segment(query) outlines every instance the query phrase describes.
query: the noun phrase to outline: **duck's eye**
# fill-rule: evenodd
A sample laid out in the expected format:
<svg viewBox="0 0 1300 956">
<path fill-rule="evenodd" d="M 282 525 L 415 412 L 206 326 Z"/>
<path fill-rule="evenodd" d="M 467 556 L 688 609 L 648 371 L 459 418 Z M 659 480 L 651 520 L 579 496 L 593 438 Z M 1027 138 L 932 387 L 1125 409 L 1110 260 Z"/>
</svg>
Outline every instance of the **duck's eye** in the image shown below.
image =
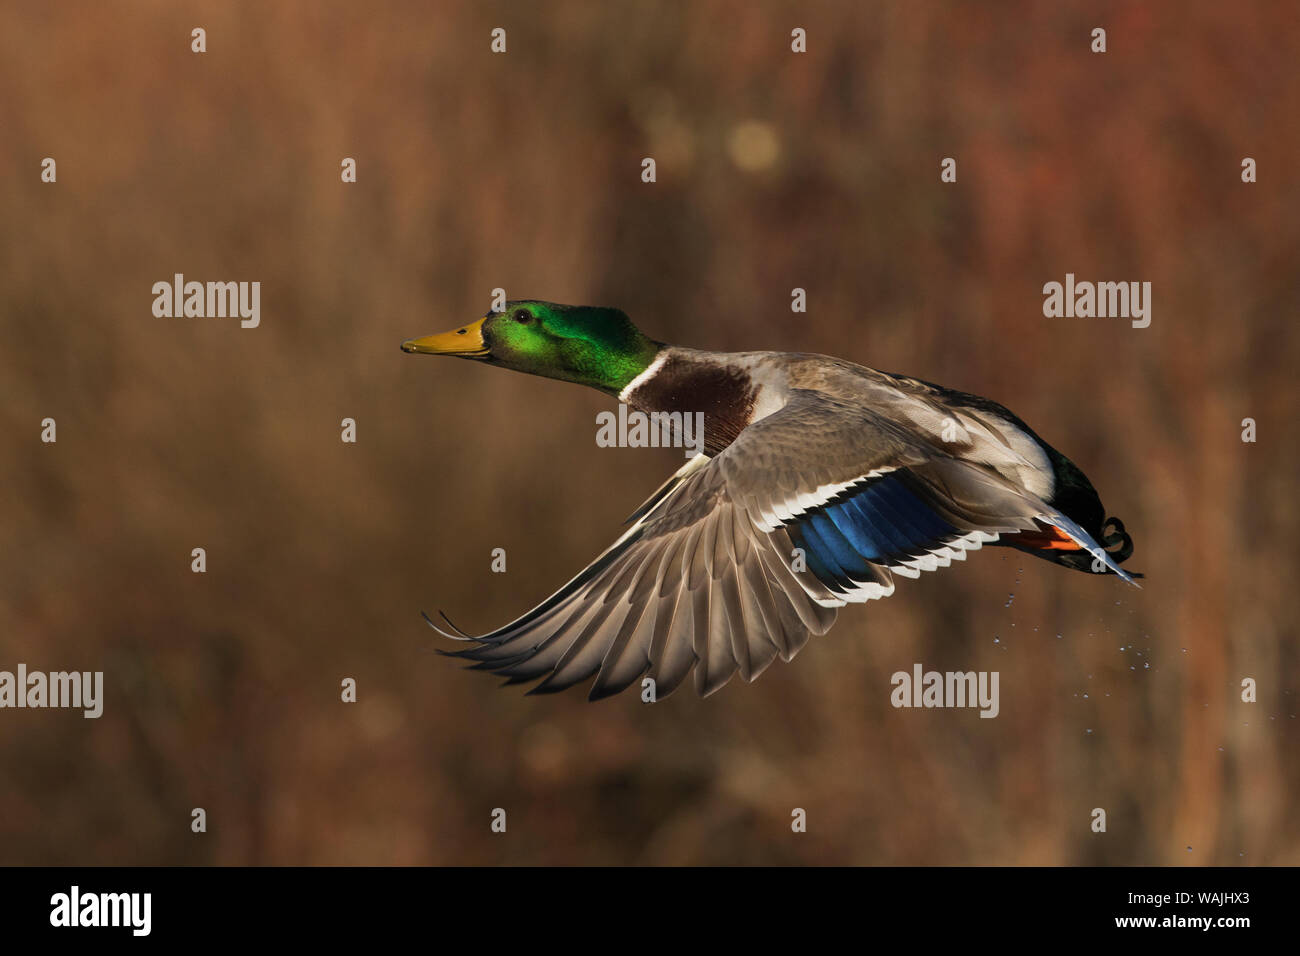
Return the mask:
<svg viewBox="0 0 1300 956">
<path fill-rule="evenodd" d="M 527 309 L 517 309 L 513 316 L 514 320 L 525 325 L 533 320 L 533 316 Z"/>
</svg>

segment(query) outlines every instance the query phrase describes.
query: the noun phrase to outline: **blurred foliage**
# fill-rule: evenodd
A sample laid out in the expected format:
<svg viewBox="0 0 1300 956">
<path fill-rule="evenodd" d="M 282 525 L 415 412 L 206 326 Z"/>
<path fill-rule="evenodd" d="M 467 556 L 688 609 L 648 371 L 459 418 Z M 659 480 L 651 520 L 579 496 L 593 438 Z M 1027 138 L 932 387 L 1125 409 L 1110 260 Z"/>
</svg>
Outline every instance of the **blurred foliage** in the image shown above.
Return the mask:
<svg viewBox="0 0 1300 956">
<path fill-rule="evenodd" d="M 0 11 L 0 278 L 1 668 L 104 670 L 107 701 L 100 721 L 61 711 L 0 711 L 0 863 L 794 863 L 1298 863 L 1296 387 L 1300 35 L 1295 4 L 947 3 L 152 3 L 6 4 Z M 1135 537 L 1144 591 L 991 549 L 868 607 L 852 607 L 796 660 L 700 702 L 688 690 L 650 708 L 630 694 L 590 706 L 581 692 L 532 699 L 438 657 L 418 611 L 445 608 L 467 630 L 490 629 L 532 606 L 613 540 L 623 519 L 680 461 L 679 451 L 598 449 L 593 416 L 611 401 L 568 385 L 398 352 L 399 341 L 481 316 L 498 285 L 514 296 L 622 306 L 653 337 L 704 348 L 818 351 L 986 395 L 1006 404 L 1081 465 Z M 891 709 L 889 675 L 918 661 L 930 668 L 1000 670 L 1002 715 Z M 1153 282 L 1153 324 L 1043 317 L 1041 286 L 1065 276 Z M 152 317 L 150 285 L 178 272 L 197 280 L 261 280 L 263 323 Z M 1087 51 L 1093 26 L 1108 28 L 1109 53 Z M 58 159 L 58 185 L 38 182 L 42 157 Z M 1240 183 L 1241 157 L 1257 158 L 1260 183 Z M 338 702 L 342 677 L 358 679 L 359 703 Z M 508 809 L 508 835 L 488 832 L 493 807 Z M 939 184 L 943 156 L 958 158 L 958 183 Z M 1259 680 L 1259 703 L 1239 702 L 1242 677 Z M 808 54 L 788 52 L 792 27 L 808 30 Z M 1109 833 L 1089 832 L 1091 808 L 1108 809 Z M 360 182 L 340 184 L 342 157 L 356 157 Z M 508 29 L 508 54 L 488 52 L 494 26 Z M 808 315 L 789 312 L 793 287 L 808 289 Z M 358 444 L 339 442 L 341 418 L 358 420 Z M 492 548 L 508 550 L 508 574 L 489 573 Z M 790 833 L 791 808 L 808 810 L 808 834 Z M 640 182 L 642 157 L 658 158 L 658 183 Z M 190 808 L 202 806 L 210 832 L 190 834 Z M 208 53 L 189 52 L 192 27 L 208 30 Z M 38 441 L 45 416 L 58 420 L 58 444 Z M 1260 422 L 1257 445 L 1239 440 L 1245 416 Z M 209 572 L 190 573 L 190 549 L 202 546 Z"/>
</svg>

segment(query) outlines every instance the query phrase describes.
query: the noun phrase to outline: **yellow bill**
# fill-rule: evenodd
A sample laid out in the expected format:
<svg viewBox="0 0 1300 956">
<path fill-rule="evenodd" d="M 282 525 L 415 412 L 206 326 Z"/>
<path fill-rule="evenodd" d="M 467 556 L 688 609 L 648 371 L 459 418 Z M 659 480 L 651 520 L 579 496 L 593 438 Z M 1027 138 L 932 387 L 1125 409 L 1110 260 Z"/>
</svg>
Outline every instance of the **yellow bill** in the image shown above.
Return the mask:
<svg viewBox="0 0 1300 956">
<path fill-rule="evenodd" d="M 483 357 L 489 355 L 489 349 L 483 337 L 482 328 L 485 319 L 479 319 L 469 324 L 449 332 L 408 340 L 401 345 L 403 352 L 468 357 Z"/>
</svg>

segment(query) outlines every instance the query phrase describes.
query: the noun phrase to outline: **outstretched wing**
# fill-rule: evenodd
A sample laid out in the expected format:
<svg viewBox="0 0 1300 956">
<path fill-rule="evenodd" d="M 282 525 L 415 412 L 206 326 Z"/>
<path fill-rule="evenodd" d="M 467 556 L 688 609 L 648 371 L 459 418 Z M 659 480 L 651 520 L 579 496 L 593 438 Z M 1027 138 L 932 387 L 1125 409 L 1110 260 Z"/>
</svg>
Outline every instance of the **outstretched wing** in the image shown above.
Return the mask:
<svg viewBox="0 0 1300 956">
<path fill-rule="evenodd" d="M 518 683 L 545 677 L 531 693 L 558 691 L 597 674 L 589 695 L 593 700 L 616 693 L 649 672 L 659 697 L 671 693 L 696 666 L 696 687 L 700 694 L 712 693 L 738 671 L 750 681 L 779 655 L 789 661 L 813 633 L 824 633 L 835 620 L 834 608 L 818 603 L 813 594 L 829 601 L 829 591 L 802 586 L 788 562 L 789 538 L 783 531 L 764 532 L 730 499 L 714 459 L 697 455 L 657 493 L 620 539 L 556 593 L 510 625 L 474 639 L 477 646 L 454 654 Z"/>
<path fill-rule="evenodd" d="M 912 577 L 944 566 L 1003 534 L 1035 529 L 1069 519 L 990 469 L 945 455 L 917 433 L 856 403 L 841 403 L 814 391 L 797 391 L 787 406 L 749 427 L 716 457 L 695 456 L 634 514 L 632 524 L 616 542 L 560 590 L 514 622 L 480 637 L 441 632 L 476 644 L 453 654 L 517 683 L 542 679 L 530 693 L 559 691 L 596 675 L 589 696 L 593 700 L 618 692 L 645 675 L 653 679 L 657 698 L 674 691 L 694 666 L 696 691 L 709 695 L 738 672 L 749 682 L 779 656 L 788 662 L 811 637 L 828 631 L 841 605 L 892 595 L 894 573 Z"/>
</svg>

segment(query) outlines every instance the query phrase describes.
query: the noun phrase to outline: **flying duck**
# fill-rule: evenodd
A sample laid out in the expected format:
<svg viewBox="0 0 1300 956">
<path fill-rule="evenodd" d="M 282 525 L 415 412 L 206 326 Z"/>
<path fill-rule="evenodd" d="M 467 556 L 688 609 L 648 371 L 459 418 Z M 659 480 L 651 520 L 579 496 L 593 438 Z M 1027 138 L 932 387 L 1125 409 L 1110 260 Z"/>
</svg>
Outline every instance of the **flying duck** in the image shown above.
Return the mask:
<svg viewBox="0 0 1300 956">
<path fill-rule="evenodd" d="M 898 577 L 916 578 L 990 544 L 1004 545 L 1075 570 L 1134 578 L 1119 566 L 1134 550 L 1121 521 L 1105 516 L 1099 496 L 1081 470 L 1003 406 L 984 398 L 817 354 L 768 352 L 724 353 L 672 346 L 648 338 L 620 310 L 525 300 L 452 331 L 405 341 L 403 352 L 451 356 L 597 388 L 640 412 L 704 413 L 704 451 L 689 460 L 634 512 L 624 533 L 577 576 L 523 617 L 480 637 L 443 629 L 424 617 L 441 635 L 474 644 L 452 654 L 515 683 L 538 681 L 529 693 L 557 692 L 594 676 L 589 699 L 608 697 L 645 677 L 654 679 L 652 700 L 671 694 L 694 668 L 694 688 L 705 697 L 737 674 L 750 682 L 779 656 L 788 662 L 808 641 L 830 629 L 840 607 L 891 596 Z"/>
</svg>

